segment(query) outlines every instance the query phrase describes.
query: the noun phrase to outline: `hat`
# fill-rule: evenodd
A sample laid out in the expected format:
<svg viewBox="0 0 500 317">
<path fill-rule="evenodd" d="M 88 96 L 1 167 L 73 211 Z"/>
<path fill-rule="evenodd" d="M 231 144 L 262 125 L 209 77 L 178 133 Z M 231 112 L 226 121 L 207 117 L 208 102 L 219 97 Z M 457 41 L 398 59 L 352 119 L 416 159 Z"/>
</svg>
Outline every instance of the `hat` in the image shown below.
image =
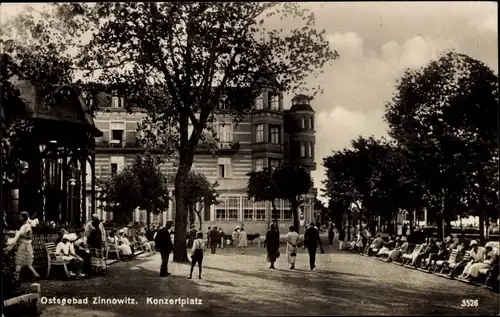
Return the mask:
<svg viewBox="0 0 500 317">
<path fill-rule="evenodd" d="M 119 230 L 118 233 L 122 234 L 125 233 L 125 229 L 123 228 Z"/>
<path fill-rule="evenodd" d="M 478 242 L 476 240 L 472 240 L 470 243 L 470 246 L 478 245 Z"/>
<path fill-rule="evenodd" d="M 446 243 L 451 241 L 453 239 L 449 236 L 447 236 L 444 241 Z"/>
<path fill-rule="evenodd" d="M 97 214 L 93 214 L 91 218 L 94 219 L 98 220 L 99 219 Z"/>
<path fill-rule="evenodd" d="M 236 229 L 240 229 L 240 226 L 236 226 L 235 230 Z"/>
<path fill-rule="evenodd" d="M 401 241 L 406 242 L 407 240 L 406 236 L 402 236 L 404 237 L 401 237 Z"/>
<path fill-rule="evenodd" d="M 316 223 L 312 222 L 311 221 L 310 226 L 315 226 L 315 224 Z"/>
<path fill-rule="evenodd" d="M 62 238 L 62 240 L 70 240 L 69 234 L 64 234 Z"/>
<path fill-rule="evenodd" d="M 68 234 L 68 239 L 71 241 L 76 241 L 78 238 L 76 234 L 75 233 L 72 233 Z"/>
</svg>

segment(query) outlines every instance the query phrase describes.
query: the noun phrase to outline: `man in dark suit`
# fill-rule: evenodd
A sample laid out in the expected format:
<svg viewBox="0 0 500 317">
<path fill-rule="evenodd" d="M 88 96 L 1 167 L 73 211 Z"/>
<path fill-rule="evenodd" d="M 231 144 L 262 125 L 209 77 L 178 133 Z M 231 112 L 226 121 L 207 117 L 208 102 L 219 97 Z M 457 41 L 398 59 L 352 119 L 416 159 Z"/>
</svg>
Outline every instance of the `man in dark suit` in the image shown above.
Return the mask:
<svg viewBox="0 0 500 317">
<path fill-rule="evenodd" d="M 221 238 L 216 226 L 214 226 L 210 232 L 209 235 L 210 245 L 211 249 L 211 253 L 214 254 L 216 253 L 216 249 L 219 244 L 220 244 Z"/>
<path fill-rule="evenodd" d="M 310 270 L 313 270 L 315 267 L 316 254 L 318 245 L 319 245 L 322 255 L 324 252 L 319 234 L 319 230 L 315 227 L 315 223 L 311 221 L 309 228 L 307 228 L 304 234 L 304 248 L 308 249 L 309 256 Z"/>
<path fill-rule="evenodd" d="M 173 249 L 173 244 L 171 238 L 171 232 L 172 223 L 168 222 L 165 226 L 158 231 L 155 238 L 155 244 L 156 250 L 160 252 L 162 260 L 160 271 L 160 277 L 166 277 L 170 275 L 168 271 L 168 264 L 169 256 Z"/>
</svg>

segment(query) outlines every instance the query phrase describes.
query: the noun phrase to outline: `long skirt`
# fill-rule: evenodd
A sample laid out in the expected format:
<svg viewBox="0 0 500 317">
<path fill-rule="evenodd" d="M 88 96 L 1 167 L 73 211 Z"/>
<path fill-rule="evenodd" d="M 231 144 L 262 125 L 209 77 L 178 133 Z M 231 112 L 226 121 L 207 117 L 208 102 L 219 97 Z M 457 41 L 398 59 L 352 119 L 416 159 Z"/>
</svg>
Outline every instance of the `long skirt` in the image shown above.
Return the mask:
<svg viewBox="0 0 500 317">
<path fill-rule="evenodd" d="M 277 250 L 273 250 L 271 251 L 267 251 L 267 260 L 268 262 L 272 262 L 272 263 L 276 262 L 277 258 Z"/>
<path fill-rule="evenodd" d="M 102 268 L 100 269 L 106 268 L 106 263 L 104 259 L 104 254 L 101 248 L 94 248 L 90 249 L 90 254 L 91 260 L 90 258 L 91 266 L 93 269 L 98 268 Z"/>
<path fill-rule="evenodd" d="M 18 266 L 30 266 L 33 264 L 33 260 L 34 258 L 32 245 L 31 243 L 21 242 L 23 243 L 19 243 L 17 249 L 15 257 L 15 265 Z"/>
<path fill-rule="evenodd" d="M 469 275 L 474 278 L 478 278 L 479 276 L 479 270 L 492 267 L 490 265 L 486 263 L 474 263 L 476 264 L 472 264 L 469 269 Z"/>
</svg>

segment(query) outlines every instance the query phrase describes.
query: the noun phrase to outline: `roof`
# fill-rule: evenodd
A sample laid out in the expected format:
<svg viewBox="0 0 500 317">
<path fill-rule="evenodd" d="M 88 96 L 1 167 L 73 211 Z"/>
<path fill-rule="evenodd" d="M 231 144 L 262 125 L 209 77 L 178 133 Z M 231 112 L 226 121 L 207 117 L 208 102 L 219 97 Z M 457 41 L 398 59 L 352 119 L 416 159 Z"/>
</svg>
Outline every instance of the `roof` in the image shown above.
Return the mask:
<svg viewBox="0 0 500 317">
<path fill-rule="evenodd" d="M 313 108 L 308 104 L 296 104 L 292 106 L 289 111 L 291 112 L 298 111 L 307 111 L 314 112 Z"/>
<path fill-rule="evenodd" d="M 101 136 L 102 132 L 96 128 L 92 114 L 86 104 L 84 99 L 79 91 L 75 88 L 71 86 L 64 86 L 60 88 L 55 100 L 54 105 L 50 106 L 45 103 L 43 94 L 40 88 L 27 81 L 21 80 L 15 83 L 16 87 L 21 91 L 21 99 L 27 104 L 27 114 L 30 118 L 44 120 L 68 123 L 81 125 L 82 129 L 87 129 L 95 136 Z"/>
</svg>

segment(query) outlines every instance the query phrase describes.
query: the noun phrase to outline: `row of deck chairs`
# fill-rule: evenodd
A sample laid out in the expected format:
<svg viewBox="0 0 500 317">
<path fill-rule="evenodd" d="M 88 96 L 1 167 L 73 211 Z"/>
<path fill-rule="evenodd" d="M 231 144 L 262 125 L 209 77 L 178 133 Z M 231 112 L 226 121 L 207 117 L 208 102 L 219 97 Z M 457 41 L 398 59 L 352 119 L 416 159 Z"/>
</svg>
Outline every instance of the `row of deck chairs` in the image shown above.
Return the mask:
<svg viewBox="0 0 500 317">
<path fill-rule="evenodd" d="M 415 245 L 412 251 L 402 255 L 398 261 L 391 261 L 387 255 L 382 255 L 376 258 L 386 262 L 391 262 L 397 265 L 403 266 L 407 268 L 417 269 L 424 272 L 434 274 L 444 278 L 453 279 L 457 276 L 462 273 L 471 256 L 470 251 L 466 251 L 463 257 L 460 261 L 456 261 L 460 250 L 456 249 L 452 250 L 446 260 L 438 260 L 432 263 L 428 263 L 428 257 L 423 258 L 419 267 L 414 267 L 412 264 L 413 260 L 420 252 L 423 247 L 423 243 L 419 245 Z M 483 269 L 479 271 L 481 275 L 479 282 L 473 284 L 479 284 L 498 292 L 499 284 L 499 266 L 498 263 L 487 269 Z M 370 253 L 370 243 L 367 243 L 363 255 L 369 256 L 374 253 L 376 255 L 379 250 L 374 250 Z M 459 279 L 461 282 L 471 283 L 471 281 Z"/>
</svg>

